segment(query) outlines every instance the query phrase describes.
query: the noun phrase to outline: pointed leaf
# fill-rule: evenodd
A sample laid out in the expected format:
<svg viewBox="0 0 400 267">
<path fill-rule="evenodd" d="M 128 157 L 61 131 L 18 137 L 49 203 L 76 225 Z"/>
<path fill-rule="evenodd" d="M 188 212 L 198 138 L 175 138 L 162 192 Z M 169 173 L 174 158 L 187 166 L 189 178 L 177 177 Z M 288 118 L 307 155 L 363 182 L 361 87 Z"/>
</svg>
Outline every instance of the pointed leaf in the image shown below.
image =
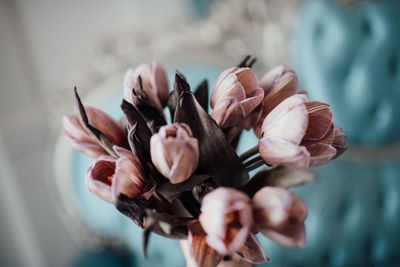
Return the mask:
<svg viewBox="0 0 400 267">
<path fill-rule="evenodd" d="M 176 216 L 164 213 L 161 213 L 151 209 L 146 209 L 146 215 L 144 221 L 144 228 L 149 229 L 153 232 L 166 237 L 176 239 L 186 239 L 188 234 L 187 222 L 193 220 L 193 218 Z"/>
<path fill-rule="evenodd" d="M 198 139 L 200 157 L 197 172 L 199 174 L 208 174 L 213 177 L 217 185 L 237 188 L 241 186 L 247 178 L 239 158 L 234 150 L 228 142 L 224 134 L 215 122 L 204 110 L 199 104 L 192 93 L 188 92 L 183 92 L 178 103 L 174 119 L 175 122 L 183 122 L 189 125 L 193 133 L 193 136 Z"/>
<path fill-rule="evenodd" d="M 188 223 L 189 233 L 188 238 L 189 254 L 197 264 L 198 267 L 211 267 L 216 266 L 221 261 L 223 257 L 216 252 L 216 251 L 207 245 L 206 239 L 206 235 L 197 219 Z"/>
<path fill-rule="evenodd" d="M 267 186 L 283 187 L 286 188 L 303 184 L 308 182 L 312 182 L 316 180 L 315 174 L 308 170 L 300 167 L 289 165 L 280 165 L 278 166 L 264 169 L 257 173 L 242 189 L 245 192 L 251 197 L 259 190 L 264 187 Z"/>
<path fill-rule="evenodd" d="M 121 108 L 122 110 L 126 116 L 130 125 L 131 126 L 136 125 L 136 129 L 134 133 L 135 136 L 140 143 L 143 147 L 143 148 L 149 156 L 150 154 L 150 139 L 152 135 L 152 134 L 146 123 L 146 122 L 140 113 L 133 105 L 128 102 L 124 100 L 122 101 Z"/>
<path fill-rule="evenodd" d="M 270 259 L 266 257 L 265 253 L 261 245 L 257 239 L 255 235 L 250 233 L 249 236 L 244 245 L 241 249 L 236 252 L 238 255 L 247 261 L 254 264 L 257 264 L 265 262 L 270 262 Z"/>
<path fill-rule="evenodd" d="M 87 114 L 79 96 L 77 92 L 77 88 L 75 86 L 74 91 L 75 99 L 75 103 L 78 108 L 79 112 L 79 118 L 81 122 L 83 122 L 84 127 L 96 138 L 100 146 L 106 150 L 110 155 L 115 156 L 117 155 L 113 149 L 113 145 L 114 147 L 115 143 L 109 139 L 106 135 L 96 128 L 89 124 L 89 122 Z"/>
<path fill-rule="evenodd" d="M 171 118 L 174 118 L 175 110 L 181 94 L 185 91 L 186 92 L 190 92 L 190 87 L 186 80 L 186 78 L 178 71 L 176 71 L 174 83 L 174 89 L 170 94 L 170 96 L 168 102 L 168 107 L 170 111 L 171 115 Z"/>
<path fill-rule="evenodd" d="M 204 79 L 198 86 L 194 93 L 195 97 L 198 102 L 207 113 L 208 113 L 208 83 L 207 79 Z"/>
</svg>

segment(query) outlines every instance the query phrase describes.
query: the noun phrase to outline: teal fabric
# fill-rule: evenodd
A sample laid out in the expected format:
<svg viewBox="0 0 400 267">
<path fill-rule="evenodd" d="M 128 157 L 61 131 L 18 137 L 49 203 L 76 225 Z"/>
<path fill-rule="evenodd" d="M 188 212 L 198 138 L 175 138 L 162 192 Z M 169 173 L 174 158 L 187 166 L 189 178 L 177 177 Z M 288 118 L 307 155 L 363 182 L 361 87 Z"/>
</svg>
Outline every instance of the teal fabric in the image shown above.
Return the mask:
<svg viewBox="0 0 400 267">
<path fill-rule="evenodd" d="M 400 29 L 400 1 L 364 1 L 344 8 L 335 1 L 329 0 L 314 0 L 306 3 L 301 12 L 300 22 L 296 36 L 296 41 L 298 64 L 298 72 L 305 89 L 309 90 L 311 97 L 332 104 L 336 123 L 346 129 L 350 141 L 366 145 L 375 145 L 400 141 Z"/>
</svg>

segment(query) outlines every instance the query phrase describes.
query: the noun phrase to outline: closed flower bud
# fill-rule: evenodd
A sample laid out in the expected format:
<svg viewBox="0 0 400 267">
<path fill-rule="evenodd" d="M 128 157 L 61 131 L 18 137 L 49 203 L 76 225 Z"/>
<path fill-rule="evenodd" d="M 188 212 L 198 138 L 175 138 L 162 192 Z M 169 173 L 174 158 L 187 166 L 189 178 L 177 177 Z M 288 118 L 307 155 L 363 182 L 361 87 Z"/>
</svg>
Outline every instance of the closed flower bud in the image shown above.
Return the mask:
<svg viewBox="0 0 400 267">
<path fill-rule="evenodd" d="M 63 117 L 62 121 L 65 135 L 72 141 L 72 145 L 79 151 L 95 158 L 104 155 L 108 154 L 98 143 L 95 137 L 89 132 L 83 126 L 77 115 L 69 115 Z M 113 142 L 117 145 L 122 145 L 126 136 L 125 132 L 121 125 L 101 110 L 91 107 L 85 107 L 86 113 L 88 117 L 89 124 L 96 128 L 103 133 Z"/>
<path fill-rule="evenodd" d="M 307 208 L 304 202 L 289 191 L 283 188 L 273 187 L 264 187 L 255 194 L 253 198 L 253 211 L 254 223 L 257 230 L 272 240 L 282 245 L 290 247 L 301 247 L 305 245 L 306 237 L 304 223 L 307 213 Z"/>
<path fill-rule="evenodd" d="M 149 198 L 155 188 L 154 184 L 147 180 L 144 170 L 138 158 L 130 151 L 120 147 L 114 146 L 114 149 L 119 157 L 118 159 L 111 156 L 102 156 L 94 161 L 87 170 L 87 174 L 85 180 L 88 190 L 107 202 L 114 203 L 118 196 L 122 194 L 130 198 L 135 199 L 140 197 Z"/>
<path fill-rule="evenodd" d="M 259 87 L 257 78 L 254 72 L 249 68 L 243 68 L 235 67 L 222 72 L 217 80 L 211 96 L 211 106 L 213 109 L 211 116 L 221 128 L 227 128 L 237 126 L 244 119 L 248 116 L 258 116 L 259 112 L 255 114 L 251 113 L 260 105 L 264 95 L 263 90 Z"/>
<path fill-rule="evenodd" d="M 151 105 L 155 107 L 161 111 L 167 104 L 169 96 L 169 87 L 167 77 L 165 70 L 161 64 L 155 61 L 151 62 L 153 63 L 139 65 L 136 69 L 128 69 L 124 77 L 124 99 L 133 104 L 135 101 L 135 94 L 132 93 L 132 90 L 135 90 L 136 95 L 140 95 L 144 94 L 147 98 Z M 143 88 L 143 92 L 141 91 L 142 89 L 139 84 L 138 77 L 141 77 Z"/>
<path fill-rule="evenodd" d="M 158 133 L 153 135 L 150 140 L 151 154 L 151 158 L 153 163 L 160 173 L 167 178 L 174 184 L 183 182 L 189 178 L 197 168 L 199 159 L 199 155 L 198 140 L 193 136 L 189 126 L 183 123 L 176 123 L 161 127 Z"/>
<path fill-rule="evenodd" d="M 261 118 L 265 118 L 274 108 L 284 100 L 289 97 L 295 94 L 298 88 L 298 84 L 296 75 L 294 71 L 290 69 L 286 66 L 281 65 L 272 69 L 263 76 L 260 81 L 259 85 L 264 91 L 264 97 L 262 101 L 262 107 Z M 261 136 L 261 132 L 262 120 L 260 120 L 255 128 L 255 133 L 259 136 Z"/>
<path fill-rule="evenodd" d="M 234 189 L 221 187 L 208 194 L 203 198 L 199 219 L 202 227 L 207 235 L 206 240 L 209 246 L 213 248 L 221 255 L 229 255 L 240 249 L 245 243 L 248 237 L 253 222 L 252 217 L 252 210 L 249 197 L 243 193 Z"/>
<path fill-rule="evenodd" d="M 332 112 L 327 104 L 320 102 L 312 101 L 308 102 L 305 94 L 297 94 L 288 98 L 282 102 L 271 111 L 264 120 L 261 129 L 262 137 L 259 143 L 259 149 L 261 157 L 269 164 L 274 165 L 284 163 L 293 163 L 305 167 L 321 165 L 330 161 L 338 153 L 332 144 L 334 135 L 334 129 Z"/>
</svg>

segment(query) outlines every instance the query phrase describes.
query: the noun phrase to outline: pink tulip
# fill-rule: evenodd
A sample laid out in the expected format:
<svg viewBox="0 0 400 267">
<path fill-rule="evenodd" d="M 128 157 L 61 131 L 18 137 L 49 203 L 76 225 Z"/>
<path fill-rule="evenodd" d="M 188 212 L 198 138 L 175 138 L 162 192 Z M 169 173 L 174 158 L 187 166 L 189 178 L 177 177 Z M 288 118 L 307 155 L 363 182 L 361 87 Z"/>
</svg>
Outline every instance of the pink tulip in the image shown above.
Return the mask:
<svg viewBox="0 0 400 267">
<path fill-rule="evenodd" d="M 136 93 L 138 95 L 144 94 L 152 105 L 161 111 L 167 105 L 169 96 L 169 87 L 166 73 L 164 68 L 159 62 L 153 61 L 152 63 L 139 65 L 136 69 L 128 69 L 124 77 L 124 99 L 133 104 L 135 101 L 136 96 L 132 92 L 134 89 Z M 143 93 L 138 83 L 138 77 L 141 76 L 143 88 Z"/>
<path fill-rule="evenodd" d="M 264 97 L 262 101 L 262 107 L 261 118 L 265 118 L 272 110 L 284 100 L 289 97 L 295 94 L 298 88 L 298 84 L 296 75 L 294 71 L 290 69 L 286 66 L 281 65 L 272 69 L 263 76 L 260 81 L 259 85 L 264 91 Z M 261 132 L 262 120 L 259 120 L 257 125 L 255 128 L 255 133 L 259 136 L 261 136 Z"/>
<path fill-rule="evenodd" d="M 270 112 L 264 120 L 261 129 L 262 137 L 259 142 L 259 149 L 261 157 L 269 164 L 273 165 L 285 163 L 293 163 L 305 167 L 321 165 L 330 161 L 338 153 L 332 144 L 334 135 L 334 126 L 332 121 L 333 117 L 328 104 L 314 101 L 308 102 L 305 94 L 296 94 L 284 100 Z"/>
<path fill-rule="evenodd" d="M 258 230 L 267 237 L 280 244 L 289 247 L 301 247 L 305 245 L 306 237 L 304 224 L 304 220 L 307 215 L 307 208 L 304 202 L 289 191 L 283 188 L 273 187 L 264 187 L 255 194 L 253 198 L 253 209 L 254 223 L 257 230 Z"/>
<path fill-rule="evenodd" d="M 193 137 L 190 127 L 184 123 L 176 123 L 161 127 L 158 133 L 153 135 L 150 140 L 151 154 L 151 158 L 153 163 L 160 173 L 167 178 L 174 184 L 183 182 L 189 178 L 197 168 L 199 159 L 199 155 L 198 140 Z"/>
<path fill-rule="evenodd" d="M 221 128 L 227 128 L 235 126 L 239 126 L 240 122 L 249 116 L 258 116 L 259 113 L 252 113 L 260 104 L 264 95 L 263 90 L 259 87 L 257 78 L 254 72 L 249 68 L 244 68 L 234 67 L 221 73 L 217 80 L 211 96 L 211 106 L 213 109 L 211 116 Z M 247 121 L 252 121 L 251 119 Z"/>
<path fill-rule="evenodd" d="M 88 169 L 85 180 L 88 190 L 96 195 L 100 198 L 110 203 L 114 203 L 119 195 L 123 194 L 128 197 L 134 199 L 141 197 L 148 199 L 156 187 L 154 185 L 146 180 L 146 175 L 142 166 L 138 158 L 130 151 L 120 147 L 114 146 L 114 149 L 119 157 L 118 159 L 111 156 L 101 156 L 92 163 Z"/>
<path fill-rule="evenodd" d="M 92 157 L 96 158 L 102 155 L 109 155 L 99 144 L 95 137 L 83 127 L 83 123 L 79 119 L 77 115 L 69 115 L 63 117 L 62 121 L 65 135 L 71 140 L 75 149 Z M 101 131 L 114 143 L 119 146 L 123 144 L 126 137 L 125 132 L 121 125 L 101 110 L 91 107 L 85 107 L 89 122 L 89 124 Z"/>
<path fill-rule="evenodd" d="M 199 220 L 203 229 L 207 235 L 206 240 L 209 246 L 216 250 L 221 255 L 229 255 L 242 248 L 248 238 L 253 221 L 252 220 L 252 213 L 251 202 L 248 196 L 241 192 L 234 189 L 221 187 L 208 194 L 203 198 Z"/>
</svg>

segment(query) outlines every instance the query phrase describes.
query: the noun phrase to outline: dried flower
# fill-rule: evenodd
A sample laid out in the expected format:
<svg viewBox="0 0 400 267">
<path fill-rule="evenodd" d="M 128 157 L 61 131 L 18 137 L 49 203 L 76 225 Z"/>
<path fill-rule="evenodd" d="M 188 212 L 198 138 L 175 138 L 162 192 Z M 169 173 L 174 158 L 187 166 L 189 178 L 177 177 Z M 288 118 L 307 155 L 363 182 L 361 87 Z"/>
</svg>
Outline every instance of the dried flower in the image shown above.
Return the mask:
<svg viewBox="0 0 400 267">
<path fill-rule="evenodd" d="M 199 217 L 200 223 L 207 235 L 206 239 L 209 246 L 213 248 L 221 255 L 228 255 L 238 250 L 243 246 L 247 239 L 252 225 L 252 211 L 249 197 L 243 193 L 234 189 L 228 188 L 220 187 L 205 196 L 202 202 L 201 213 Z"/>
<path fill-rule="evenodd" d="M 255 227 L 264 235 L 272 240 L 277 242 L 282 245 L 290 247 L 301 247 L 305 245 L 306 237 L 304 224 L 304 220 L 307 215 L 307 208 L 304 202 L 289 191 L 285 189 L 277 187 L 264 187 L 255 194 L 253 198 L 253 212 Z"/>
<path fill-rule="evenodd" d="M 262 103 L 262 107 L 261 118 L 265 118 L 274 108 L 284 100 L 289 97 L 295 94 L 297 90 L 298 86 L 297 78 L 295 72 L 286 66 L 280 65 L 267 72 L 261 79 L 259 85 L 264 91 L 264 97 Z M 259 120 L 257 125 L 255 128 L 255 133 L 259 136 L 261 136 L 261 132 L 262 120 Z"/>
<path fill-rule="evenodd" d="M 63 117 L 62 121 L 65 135 L 71 140 L 75 149 L 90 156 L 95 158 L 104 155 L 109 155 L 99 144 L 95 137 L 85 128 L 82 126 L 84 125 L 80 120 L 77 115 L 69 115 Z M 120 146 L 124 143 L 124 139 L 126 138 L 126 134 L 121 125 L 101 110 L 91 107 L 85 107 L 86 113 L 90 124 L 102 132 L 112 141 L 117 145 Z"/>
<path fill-rule="evenodd" d="M 186 123 L 175 123 L 160 128 L 159 132 L 151 137 L 150 144 L 151 158 L 153 163 L 160 172 L 174 184 L 183 182 L 189 178 L 197 168 L 199 160 L 199 153 L 198 142 L 196 138 L 194 138 L 190 128 Z"/>
<path fill-rule="evenodd" d="M 261 128 L 262 134 L 259 144 L 259 149 L 261 157 L 268 163 L 273 165 L 283 163 L 295 163 L 304 167 L 321 165 L 331 160 L 338 153 L 332 145 L 334 134 L 333 116 L 328 105 L 324 103 L 315 101 L 307 102 L 307 97 L 303 94 L 298 94 L 290 97 L 279 104 L 275 109 L 270 112 L 264 120 Z"/>
<path fill-rule="evenodd" d="M 93 193 L 107 202 L 114 203 L 117 197 L 122 194 L 130 198 L 135 199 L 140 197 L 149 198 L 155 187 L 151 182 L 146 179 L 146 175 L 142 166 L 139 160 L 132 152 L 121 147 L 114 146 L 114 149 L 119 157 L 118 159 L 111 156 L 102 156 L 94 161 L 90 166 L 88 170 L 85 179 L 86 185 L 89 191 Z"/>
<path fill-rule="evenodd" d="M 136 69 L 128 69 L 124 77 L 124 98 L 129 102 L 133 104 L 135 100 L 136 95 L 140 95 L 144 94 L 152 105 L 161 111 L 167 105 L 169 96 L 169 89 L 167 77 L 164 67 L 156 61 L 151 62 L 153 63 L 139 65 Z M 139 75 L 141 77 L 142 87 L 139 83 L 138 79 Z M 132 90 L 135 90 L 135 94 L 133 94 Z"/>
<path fill-rule="evenodd" d="M 213 109 L 211 116 L 221 128 L 228 128 L 237 125 L 242 120 L 248 116 L 258 107 L 262 100 L 264 95 L 263 90 L 258 85 L 258 81 L 256 75 L 251 69 L 246 67 L 244 68 L 234 67 L 223 72 L 219 75 L 212 93 L 211 100 L 211 106 Z M 258 116 L 258 114 L 252 114 L 252 116 Z"/>
</svg>

